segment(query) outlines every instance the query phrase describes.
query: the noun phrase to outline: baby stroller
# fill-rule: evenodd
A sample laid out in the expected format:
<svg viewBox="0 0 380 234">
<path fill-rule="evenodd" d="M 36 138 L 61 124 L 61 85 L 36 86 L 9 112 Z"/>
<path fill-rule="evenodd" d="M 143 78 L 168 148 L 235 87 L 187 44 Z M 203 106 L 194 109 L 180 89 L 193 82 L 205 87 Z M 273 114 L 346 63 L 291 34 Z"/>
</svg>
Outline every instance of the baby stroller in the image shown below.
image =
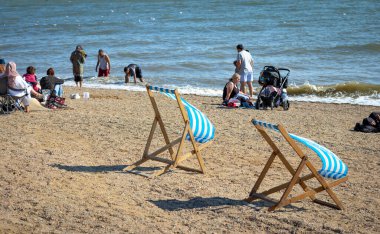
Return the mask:
<svg viewBox="0 0 380 234">
<path fill-rule="evenodd" d="M 266 109 L 269 107 L 273 110 L 274 107 L 282 106 L 284 110 L 289 110 L 289 103 L 286 89 L 288 85 L 288 79 L 290 72 L 290 70 L 286 68 L 277 68 L 273 66 L 264 66 L 264 67 L 260 74 L 258 83 L 263 86 L 262 87 L 258 95 L 257 100 L 255 105 L 256 109 Z M 280 73 L 283 72 L 283 74 Z"/>
</svg>

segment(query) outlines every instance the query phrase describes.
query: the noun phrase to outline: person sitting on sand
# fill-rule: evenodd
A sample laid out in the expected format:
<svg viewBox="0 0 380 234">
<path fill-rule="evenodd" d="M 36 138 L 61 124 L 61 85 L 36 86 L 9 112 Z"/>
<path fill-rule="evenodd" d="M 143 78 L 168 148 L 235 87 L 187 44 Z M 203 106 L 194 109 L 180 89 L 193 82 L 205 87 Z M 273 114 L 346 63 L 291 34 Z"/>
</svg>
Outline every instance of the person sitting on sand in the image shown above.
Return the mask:
<svg viewBox="0 0 380 234">
<path fill-rule="evenodd" d="M 26 71 L 27 71 L 27 73 L 23 75 L 23 79 L 28 83 L 28 85 L 32 87 L 31 91 L 31 95 L 32 97 L 37 99 L 40 101 L 44 100 L 43 99 L 43 97 L 41 93 L 41 88 L 37 81 L 37 78 L 35 74 L 36 69 L 32 66 L 29 66 Z"/>
<path fill-rule="evenodd" d="M 129 83 L 129 77 L 132 76 L 133 76 L 134 80 L 134 83 L 138 83 L 136 81 L 136 77 L 140 79 L 141 82 L 144 82 L 142 74 L 142 71 L 140 67 L 136 64 L 130 64 L 126 67 L 124 67 L 125 79 L 125 83 Z"/>
<path fill-rule="evenodd" d="M 239 89 L 237 86 L 237 85 L 240 81 L 240 76 L 238 73 L 234 73 L 227 83 L 226 84 L 223 90 L 223 97 L 222 95 L 223 101 L 223 105 L 227 105 L 230 99 L 232 98 L 236 98 L 240 100 L 242 102 L 251 102 L 252 100 L 249 96 L 244 94 L 243 92 L 239 91 Z"/>
<path fill-rule="evenodd" d="M 41 92 L 41 88 L 38 82 L 37 83 L 37 78 L 35 74 L 36 69 L 32 66 L 28 66 L 30 67 L 27 67 L 26 72 L 23 76 L 23 77 L 26 82 L 32 86 L 33 90 L 39 93 Z"/>
<path fill-rule="evenodd" d="M 47 76 L 44 77 L 40 80 L 40 84 L 42 89 L 47 89 L 57 96 L 62 97 L 63 95 L 63 90 L 62 85 L 64 82 L 64 80 L 56 77 L 55 74 L 54 70 L 53 68 L 49 68 L 47 71 Z"/>
<path fill-rule="evenodd" d="M 22 102 L 25 108 L 25 112 L 29 112 L 30 111 L 29 106 L 31 99 L 31 93 L 32 87 L 28 85 L 24 79 L 20 76 L 16 69 L 16 63 L 12 62 L 9 62 L 6 66 L 5 72 L 0 76 L 0 79 L 7 77 L 8 79 L 8 93 L 13 96 L 22 98 Z"/>
<path fill-rule="evenodd" d="M 94 70 L 98 71 L 98 77 L 108 77 L 110 73 L 111 67 L 109 56 L 101 49 L 98 52 L 98 59 L 96 67 L 96 69 Z M 99 67 L 99 71 L 98 69 Z"/>
</svg>

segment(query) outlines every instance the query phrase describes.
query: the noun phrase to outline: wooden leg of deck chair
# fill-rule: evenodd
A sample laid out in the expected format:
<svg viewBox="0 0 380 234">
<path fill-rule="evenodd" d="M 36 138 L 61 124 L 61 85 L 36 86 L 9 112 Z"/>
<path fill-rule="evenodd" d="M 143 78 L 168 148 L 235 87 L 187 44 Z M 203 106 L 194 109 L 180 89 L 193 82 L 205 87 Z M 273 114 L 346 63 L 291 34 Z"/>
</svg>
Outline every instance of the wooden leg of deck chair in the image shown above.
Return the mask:
<svg viewBox="0 0 380 234">
<path fill-rule="evenodd" d="M 344 206 L 332 190 L 331 188 L 324 178 L 320 175 L 319 174 L 315 167 L 309 162 L 308 161 L 306 165 L 315 176 L 316 178 L 322 186 L 326 191 L 331 198 L 339 208 L 340 209 L 344 209 Z M 349 178 L 347 177 L 346 177 L 342 179 L 346 179 L 345 180 L 341 182 L 343 182 Z M 334 182 L 330 183 L 333 184 Z M 338 181 L 340 181 L 339 179 Z"/>
<path fill-rule="evenodd" d="M 167 172 L 168 170 L 176 168 L 178 165 L 183 146 L 185 143 L 186 136 L 189 128 L 188 125 L 185 125 L 185 127 L 183 133 L 181 137 L 175 140 L 175 142 L 179 143 L 176 156 L 174 157 L 174 161 L 170 162 L 165 168 L 154 174 L 154 176 L 159 176 Z"/>
<path fill-rule="evenodd" d="M 275 153 L 276 151 L 280 159 L 291 174 L 294 175 L 295 171 L 288 161 L 287 161 L 285 157 L 267 133 L 262 126 L 256 125 L 255 126 L 256 128 L 263 137 L 267 142 L 273 150 Z M 307 191 L 309 189 L 307 185 L 303 182 L 301 181 L 300 185 L 304 191 Z M 281 129 L 279 126 L 279 129 L 282 134 L 285 138 L 287 141 L 287 139 L 285 136 L 285 134 L 287 134 L 286 130 L 282 127 Z M 316 198 L 313 196 L 309 197 L 313 200 Z M 291 144 L 289 141 L 287 142 L 290 144 Z M 301 153 L 303 156 L 302 150 Z"/>
<path fill-rule="evenodd" d="M 307 160 L 307 158 L 308 157 L 304 156 L 291 180 L 288 186 L 282 196 L 278 204 L 275 205 L 269 208 L 268 211 L 272 211 L 285 205 L 286 203 L 286 201 L 289 194 L 292 190 L 294 186 L 299 179 L 299 176 L 303 169 Z"/>
<path fill-rule="evenodd" d="M 257 195 L 263 196 L 267 196 L 274 193 L 286 188 L 289 186 L 290 182 L 287 182 L 272 188 L 263 192 L 257 193 L 256 192 L 252 193 L 248 199 L 245 200 L 248 201 L 252 201 L 259 198 L 262 198 Z M 300 183 L 301 181 L 303 182 L 308 180 L 315 177 L 314 176 L 311 172 L 311 174 L 306 175 L 300 178 L 296 181 L 296 183 Z"/>
<path fill-rule="evenodd" d="M 147 91 L 153 108 L 155 113 L 155 118 L 156 118 L 158 122 L 162 133 L 164 137 L 165 142 L 167 145 L 170 144 L 170 141 L 167 133 L 162 119 L 156 102 L 153 95 L 152 91 L 150 90 L 148 86 L 147 87 Z M 169 151 L 172 158 L 173 161 L 174 159 L 174 152 L 173 148 L 169 148 Z"/>
<path fill-rule="evenodd" d="M 143 156 L 149 155 L 148 154 L 151 143 L 153 139 L 154 133 L 157 126 L 158 121 L 156 117 L 155 117 L 153 122 L 149 136 L 144 150 Z"/>
<path fill-rule="evenodd" d="M 343 204 L 342 203 L 338 198 L 336 195 L 328 185 L 326 187 L 326 191 L 335 203 L 339 209 L 343 210 L 344 208 Z"/>
<path fill-rule="evenodd" d="M 279 124 L 278 127 L 279 130 L 282 135 L 289 144 L 301 159 L 305 157 L 306 156 L 303 152 L 302 150 L 295 142 L 290 136 L 282 124 Z M 311 189 L 304 183 L 300 183 L 301 186 L 305 192 Z M 316 199 L 314 195 L 310 196 L 310 198 L 313 202 Z M 308 160 L 306 163 L 307 166 L 312 164 L 309 161 Z M 284 159 L 286 158 L 282 155 Z M 315 174 L 313 171 L 311 172 Z"/>
<path fill-rule="evenodd" d="M 249 197 L 244 201 L 250 202 L 254 200 L 254 197 L 251 196 L 255 193 L 256 193 L 260 186 L 268 171 L 276 156 L 276 153 L 274 152 L 273 151 L 262 171 L 260 174 L 258 179 L 252 189 L 249 195 Z"/>
<path fill-rule="evenodd" d="M 181 141 L 181 137 L 180 137 L 175 140 L 155 151 L 147 155 L 147 156 L 151 157 L 149 156 L 156 156 L 160 154 L 166 150 L 171 148 L 175 145 L 179 143 Z"/>
<path fill-rule="evenodd" d="M 287 200 L 284 204 L 285 205 L 301 200 L 311 195 L 312 195 L 325 191 L 325 188 L 322 186 L 315 188 L 308 191 L 304 193 L 297 196 L 291 198 Z M 317 199 L 316 198 L 313 202 L 326 206 L 337 209 L 343 209 L 343 207 L 335 204 Z M 338 180 L 328 184 L 328 185 L 330 188 L 334 187 L 347 180 L 346 178 L 343 178 Z"/>
<path fill-rule="evenodd" d="M 189 131 L 189 124 L 187 123 L 184 128 L 181 138 L 180 143 L 178 147 L 176 157 L 175 155 L 175 160 L 173 166 L 176 167 L 178 165 L 180 158 L 181 153 L 182 155 L 182 149 L 185 143 L 186 136 Z"/>
<path fill-rule="evenodd" d="M 193 134 L 192 131 L 188 131 L 190 138 L 190 140 L 192 144 L 194 150 L 192 151 L 194 152 L 196 156 L 202 172 L 204 174 L 206 173 L 206 169 L 204 163 L 204 161 L 201 155 L 200 150 L 197 145 Z M 189 125 L 189 123 L 187 120 L 187 125 Z M 189 127 L 190 129 L 190 126 Z"/>
<path fill-rule="evenodd" d="M 154 173 L 153 177 L 159 176 L 165 173 L 171 169 L 172 167 L 173 169 L 173 165 L 168 165 L 166 166 L 161 170 L 155 173 Z"/>
<path fill-rule="evenodd" d="M 143 157 L 143 158 L 129 166 L 123 169 L 123 171 L 128 171 L 132 170 L 137 167 L 144 163 L 145 162 L 149 160 L 149 158 Z"/>
<path fill-rule="evenodd" d="M 191 141 L 194 149 L 193 153 L 194 152 L 195 153 L 199 164 L 202 172 L 204 175 L 206 172 L 206 168 L 204 164 L 204 161 L 201 155 L 200 149 L 198 149 L 198 147 L 195 141 L 194 137 L 193 136 Z"/>
<path fill-rule="evenodd" d="M 164 136 L 165 142 L 167 145 L 170 144 L 170 141 L 162 120 L 160 116 L 159 120 L 159 124 L 163 135 Z M 172 159 L 173 161 L 174 159 L 174 151 L 172 147 L 169 147 L 169 152 Z"/>
<path fill-rule="evenodd" d="M 317 176 L 318 182 L 319 180 L 322 186 L 320 187 L 321 191 L 325 190 L 334 202 L 336 205 L 323 201 L 319 200 L 319 199 L 313 202 L 315 202 L 322 205 L 326 205 L 337 209 L 343 210 L 344 208 L 343 204 L 342 203 L 338 198 L 331 188 L 343 182 L 347 181 L 348 177 L 343 178 L 330 183 L 331 184 L 327 183 L 318 173 L 319 179 Z"/>
</svg>

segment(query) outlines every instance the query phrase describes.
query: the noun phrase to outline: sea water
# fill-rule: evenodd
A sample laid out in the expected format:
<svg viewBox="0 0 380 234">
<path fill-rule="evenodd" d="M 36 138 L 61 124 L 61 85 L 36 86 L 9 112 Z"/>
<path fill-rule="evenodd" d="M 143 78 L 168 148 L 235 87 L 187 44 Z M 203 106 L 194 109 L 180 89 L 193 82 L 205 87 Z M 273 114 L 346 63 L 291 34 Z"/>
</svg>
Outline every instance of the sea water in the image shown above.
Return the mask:
<svg viewBox="0 0 380 234">
<path fill-rule="evenodd" d="M 85 1 L 37 0 L 32 2 L 24 0 L 1 1 L 0 14 L 1 39 L 0 48 L 0 57 L 17 62 L 19 73 L 24 73 L 27 66 L 34 65 L 37 69 L 37 77 L 41 78 L 49 67 L 54 67 L 57 76 L 66 79 L 65 84 L 74 85 L 69 57 L 77 44 L 81 44 L 88 55 L 85 66 L 84 83 L 86 87 L 111 88 L 134 90 L 144 90 L 143 86 L 125 85 L 123 68 L 132 62 L 141 66 L 145 80 L 152 84 L 172 88 L 179 88 L 181 92 L 202 95 L 221 96 L 223 87 L 234 71 L 233 63 L 237 56 L 236 45 L 242 43 L 252 54 L 255 60 L 254 77 L 258 78 L 261 68 L 267 64 L 291 69 L 289 94 L 290 100 L 360 104 L 380 106 L 380 1 L 289 1 L 250 1 L 246 0 L 228 1 L 197 1 L 193 0 L 181 1 L 172 0 L 162 1 L 114 1 Z M 98 49 L 103 49 L 111 58 L 111 75 L 108 79 L 96 78 L 95 67 Z"/>
</svg>

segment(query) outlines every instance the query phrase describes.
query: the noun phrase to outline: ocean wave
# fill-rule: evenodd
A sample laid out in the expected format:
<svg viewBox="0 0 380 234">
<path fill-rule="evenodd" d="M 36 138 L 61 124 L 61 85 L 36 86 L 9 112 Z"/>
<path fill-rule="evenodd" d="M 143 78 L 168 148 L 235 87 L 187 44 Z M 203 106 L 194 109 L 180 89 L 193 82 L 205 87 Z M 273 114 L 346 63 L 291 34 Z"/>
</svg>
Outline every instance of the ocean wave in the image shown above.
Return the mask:
<svg viewBox="0 0 380 234">
<path fill-rule="evenodd" d="M 290 85 L 287 89 L 289 96 L 304 95 L 313 95 L 321 97 L 351 97 L 370 96 L 374 96 L 380 98 L 380 85 L 374 84 L 370 84 L 358 82 L 349 82 L 323 86 L 321 85 L 313 85 L 307 82 L 304 84 L 299 86 L 295 85 Z"/>
</svg>

